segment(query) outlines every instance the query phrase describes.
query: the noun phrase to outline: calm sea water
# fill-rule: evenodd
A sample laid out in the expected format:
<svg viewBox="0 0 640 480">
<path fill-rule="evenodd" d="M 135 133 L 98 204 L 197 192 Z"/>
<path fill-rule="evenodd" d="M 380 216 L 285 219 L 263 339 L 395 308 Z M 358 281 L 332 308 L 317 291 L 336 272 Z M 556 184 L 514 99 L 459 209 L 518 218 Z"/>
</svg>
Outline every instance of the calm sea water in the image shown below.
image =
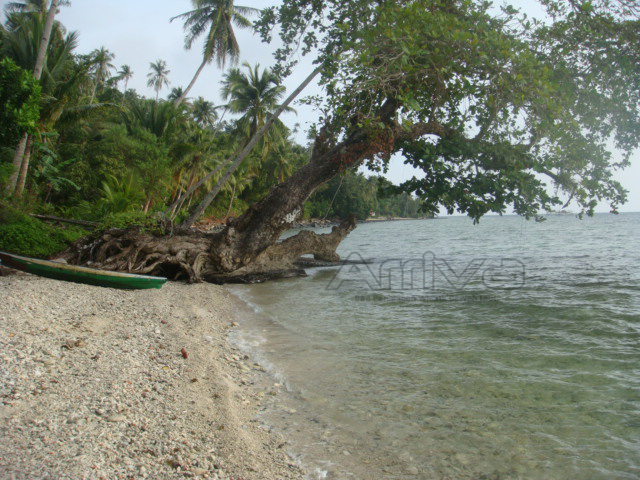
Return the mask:
<svg viewBox="0 0 640 480">
<path fill-rule="evenodd" d="M 460 479 L 640 479 L 640 214 L 600 215 L 580 220 L 571 215 L 551 216 L 541 224 L 512 216 L 484 218 L 478 226 L 465 217 L 362 224 L 338 248 L 343 258 L 366 259 L 370 264 L 311 270 L 309 278 L 285 280 L 256 286 L 231 288 L 251 308 L 239 310 L 241 328 L 236 339 L 271 373 L 267 382 L 277 383 L 263 413 L 265 420 L 292 440 L 288 447 L 312 470 L 312 478 Z"/>
</svg>

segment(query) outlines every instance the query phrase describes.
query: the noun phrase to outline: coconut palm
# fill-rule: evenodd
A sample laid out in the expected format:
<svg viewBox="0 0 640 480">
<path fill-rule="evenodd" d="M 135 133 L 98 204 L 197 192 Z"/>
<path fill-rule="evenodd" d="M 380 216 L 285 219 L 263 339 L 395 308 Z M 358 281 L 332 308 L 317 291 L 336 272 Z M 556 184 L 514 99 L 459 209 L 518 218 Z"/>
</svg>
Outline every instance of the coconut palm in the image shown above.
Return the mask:
<svg viewBox="0 0 640 480">
<path fill-rule="evenodd" d="M 47 2 L 30 1 L 26 2 L 13 2 L 7 6 L 7 28 L 3 28 L 2 48 L 4 55 L 11 57 L 21 66 L 26 69 L 33 69 L 33 77 L 40 81 L 44 89 L 47 79 L 47 53 L 52 43 L 63 37 L 63 28 L 54 20 L 61 0 L 52 0 L 47 11 Z M 8 181 L 6 191 L 8 195 L 20 195 L 23 189 L 29 165 L 29 161 L 32 138 L 26 132 L 22 137 L 16 149 L 13 160 L 14 171 Z M 67 36 L 71 44 L 75 41 Z"/>
<path fill-rule="evenodd" d="M 259 64 L 252 68 L 246 61 L 243 65 L 247 70 L 247 75 L 237 68 L 231 69 L 224 77 L 221 93 L 224 99 L 229 101 L 226 107 L 230 112 L 243 115 L 237 122 L 237 131 L 245 143 L 264 125 L 267 120 L 279 106 L 280 101 L 285 93 L 285 87 L 281 85 L 278 77 L 269 68 L 263 69 L 261 73 Z M 262 140 L 262 152 L 264 157 L 273 145 L 279 143 L 286 138 L 287 128 L 280 120 L 276 121 Z M 288 106 L 285 111 L 296 111 Z"/>
<path fill-rule="evenodd" d="M 186 96 L 192 88 L 204 67 L 215 59 L 220 68 L 224 67 L 228 57 L 236 64 L 239 53 L 239 48 L 233 28 L 233 24 L 241 28 L 250 28 L 253 24 L 245 17 L 260 11 L 258 9 L 239 6 L 234 6 L 233 0 L 192 0 L 193 10 L 181 14 L 172 18 L 171 21 L 178 19 L 184 19 L 184 28 L 187 33 L 185 40 L 185 48 L 190 49 L 196 39 L 205 33 L 206 37 L 203 48 L 203 60 L 190 83 L 184 92 L 183 96 L 176 101 L 177 106 L 183 102 Z"/>
<path fill-rule="evenodd" d="M 148 80 L 147 84 L 149 87 L 153 87 L 156 92 L 156 101 L 157 103 L 160 90 L 165 86 L 169 86 L 170 82 L 167 76 L 170 72 L 168 69 L 165 61 L 159 59 L 155 62 L 151 62 L 150 65 L 151 71 L 147 75 Z"/>
<path fill-rule="evenodd" d="M 4 10 L 8 13 L 18 12 L 19 13 L 39 13 L 44 15 L 47 11 L 50 3 L 48 0 L 26 0 L 28 1 L 16 2 L 11 2 L 7 3 Z"/>
<path fill-rule="evenodd" d="M 121 80 L 125 80 L 125 85 L 123 93 L 127 93 L 126 92 L 128 88 L 128 82 L 132 77 L 134 73 L 129 65 L 122 65 L 120 69 L 117 73 L 117 77 Z"/>
<path fill-rule="evenodd" d="M 159 102 L 144 98 L 132 100 L 127 110 L 122 112 L 124 122 L 130 132 L 134 131 L 137 127 L 141 127 L 147 130 L 157 137 L 165 139 L 173 134 L 185 118 L 180 109 L 176 108 L 174 104 L 167 102 L 157 103 Z"/>
<path fill-rule="evenodd" d="M 256 176 L 256 173 L 246 172 L 236 172 L 236 175 L 231 176 L 228 182 L 225 186 L 225 190 L 229 191 L 230 199 L 224 219 L 225 223 L 231 213 L 235 199 L 247 188 L 251 186 Z"/>
<path fill-rule="evenodd" d="M 130 79 L 131 79 L 133 75 L 133 71 L 129 65 L 122 65 L 120 69 L 117 73 L 117 77 L 118 81 L 124 80 L 125 84 L 124 86 L 123 93 L 122 101 L 123 103 L 128 87 L 128 83 Z"/>
<path fill-rule="evenodd" d="M 213 103 L 206 100 L 202 97 L 198 97 L 193 103 L 192 114 L 193 119 L 202 127 L 212 127 L 218 117 L 216 111 L 217 107 Z"/>
<path fill-rule="evenodd" d="M 222 159 L 220 155 L 224 148 L 221 144 L 219 139 L 212 136 L 208 131 L 188 122 L 185 126 L 185 137 L 180 149 L 181 159 L 174 176 L 174 190 L 171 201 L 176 201 L 181 194 L 187 191 L 201 178 L 213 169 L 218 168 L 218 172 L 222 167 Z M 172 214 L 176 214 L 188 198 L 185 197 L 171 207 Z M 204 182 L 204 188 L 208 190 L 211 186 L 212 178 L 208 182 Z M 189 195 L 189 204 L 193 198 Z"/>
<path fill-rule="evenodd" d="M 183 96 L 184 92 L 182 88 L 183 87 L 172 87 L 171 91 L 167 97 L 168 100 L 174 103 L 176 103 L 177 100 Z M 189 98 L 185 98 L 186 103 L 189 104 L 188 99 Z M 179 103 L 174 106 L 179 107 Z"/>
<path fill-rule="evenodd" d="M 111 53 L 108 49 L 102 47 L 93 51 L 90 56 L 93 65 L 94 83 L 90 103 L 93 103 L 98 86 L 102 85 L 110 76 L 110 71 L 116 67 L 110 62 L 115 59 L 115 54 Z"/>
<path fill-rule="evenodd" d="M 287 152 L 287 146 L 283 146 L 278 148 L 274 155 L 269 167 L 271 167 L 271 174 L 278 183 L 284 182 L 293 172 L 294 166 L 291 161 L 290 150 L 290 146 Z"/>
</svg>

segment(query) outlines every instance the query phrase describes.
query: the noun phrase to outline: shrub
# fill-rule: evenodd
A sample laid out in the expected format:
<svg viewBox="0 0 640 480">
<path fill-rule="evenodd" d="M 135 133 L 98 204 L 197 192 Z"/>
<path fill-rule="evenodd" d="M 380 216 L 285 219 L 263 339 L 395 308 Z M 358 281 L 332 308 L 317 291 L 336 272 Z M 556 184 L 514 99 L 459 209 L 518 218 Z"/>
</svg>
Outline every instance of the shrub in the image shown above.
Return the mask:
<svg viewBox="0 0 640 480">
<path fill-rule="evenodd" d="M 141 231 L 159 234 L 163 233 L 162 225 L 161 227 L 156 216 L 152 214 L 148 214 L 138 211 L 130 211 L 128 212 L 112 213 L 107 215 L 102 219 L 98 228 L 101 230 L 105 230 L 115 228 L 120 228 L 124 229 L 132 227 L 139 227 Z"/>
<path fill-rule="evenodd" d="M 50 226 L 11 207 L 0 206 L 0 250 L 33 257 L 45 258 L 63 250 L 72 242 L 86 234 L 86 231 L 76 227 L 66 228 Z"/>
</svg>

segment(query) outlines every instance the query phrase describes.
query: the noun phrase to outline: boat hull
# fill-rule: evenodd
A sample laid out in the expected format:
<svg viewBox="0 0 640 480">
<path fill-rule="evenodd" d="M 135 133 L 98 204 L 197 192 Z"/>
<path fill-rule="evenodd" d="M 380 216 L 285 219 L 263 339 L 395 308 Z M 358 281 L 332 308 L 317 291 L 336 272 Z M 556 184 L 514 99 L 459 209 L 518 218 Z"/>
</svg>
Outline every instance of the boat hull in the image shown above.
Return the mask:
<svg viewBox="0 0 640 480">
<path fill-rule="evenodd" d="M 7 253 L 0 252 L 0 260 L 5 266 L 40 276 L 60 280 L 111 288 L 126 289 L 139 289 L 160 288 L 168 280 L 163 277 L 157 277 L 99 270 L 78 266 L 38 259 L 29 258 Z"/>
</svg>

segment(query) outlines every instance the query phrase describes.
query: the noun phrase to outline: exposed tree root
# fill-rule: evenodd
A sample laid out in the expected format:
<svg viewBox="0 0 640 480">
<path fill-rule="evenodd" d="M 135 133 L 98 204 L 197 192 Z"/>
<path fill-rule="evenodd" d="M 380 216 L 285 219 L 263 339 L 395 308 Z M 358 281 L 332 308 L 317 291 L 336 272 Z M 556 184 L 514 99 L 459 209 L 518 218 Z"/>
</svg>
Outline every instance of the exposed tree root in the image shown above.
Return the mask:
<svg viewBox="0 0 640 480">
<path fill-rule="evenodd" d="M 81 239 L 59 255 L 69 263 L 107 270 L 162 276 L 174 279 L 185 279 L 190 282 L 197 282 L 201 280 L 202 274 L 209 267 L 208 252 L 214 236 L 197 232 L 193 232 L 177 235 L 156 236 L 148 233 L 142 233 L 136 228 L 130 229 L 113 229 Z"/>
<path fill-rule="evenodd" d="M 320 235 L 310 231 L 303 231 L 281 242 L 270 246 L 241 268 L 229 271 L 234 259 L 229 259 L 229 252 L 233 250 L 233 227 L 227 227 L 224 232 L 210 234 L 192 231 L 184 231 L 177 235 L 158 236 L 142 232 L 138 228 L 109 230 L 83 238 L 59 255 L 70 264 L 85 265 L 100 269 L 161 276 L 193 282 L 207 281 L 215 283 L 258 283 L 269 279 L 306 275 L 295 263 L 302 255 L 311 254 L 317 260 L 337 263 L 340 259 L 336 252 L 337 245 L 356 227 L 355 217 L 351 217 L 332 229 L 332 233 Z"/>
<path fill-rule="evenodd" d="M 333 227 L 331 233 L 325 234 L 317 234 L 311 231 L 303 230 L 297 234 L 267 248 L 252 261 L 243 267 L 231 272 L 212 271 L 207 273 L 204 279 L 214 283 L 258 283 L 269 279 L 298 276 L 304 276 L 305 272 L 297 264 L 302 255 L 313 255 L 316 260 L 334 263 L 340 262 L 340 258 L 336 251 L 339 244 L 356 226 L 356 218 L 352 216 L 343 221 L 340 225 Z"/>
</svg>

